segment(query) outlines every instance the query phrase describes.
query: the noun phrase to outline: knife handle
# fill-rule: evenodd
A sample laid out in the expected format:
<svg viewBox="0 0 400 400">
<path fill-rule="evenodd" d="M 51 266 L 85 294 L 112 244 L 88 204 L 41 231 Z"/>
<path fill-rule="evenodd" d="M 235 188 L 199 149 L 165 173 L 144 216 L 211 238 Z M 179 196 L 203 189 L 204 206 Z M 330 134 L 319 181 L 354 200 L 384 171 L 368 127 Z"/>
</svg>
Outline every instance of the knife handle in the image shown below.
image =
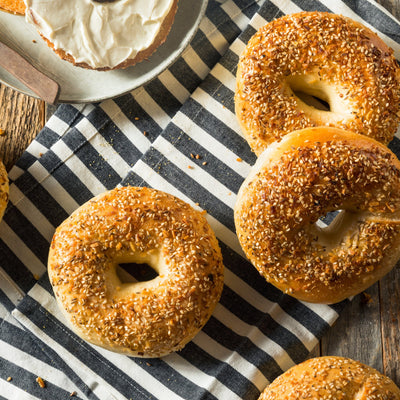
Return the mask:
<svg viewBox="0 0 400 400">
<path fill-rule="evenodd" d="M 58 99 L 60 89 L 59 84 L 38 70 L 17 52 L 0 41 L 0 65 L 4 68 L 26 86 L 39 96 L 43 100 L 51 104 L 55 104 Z"/>
</svg>

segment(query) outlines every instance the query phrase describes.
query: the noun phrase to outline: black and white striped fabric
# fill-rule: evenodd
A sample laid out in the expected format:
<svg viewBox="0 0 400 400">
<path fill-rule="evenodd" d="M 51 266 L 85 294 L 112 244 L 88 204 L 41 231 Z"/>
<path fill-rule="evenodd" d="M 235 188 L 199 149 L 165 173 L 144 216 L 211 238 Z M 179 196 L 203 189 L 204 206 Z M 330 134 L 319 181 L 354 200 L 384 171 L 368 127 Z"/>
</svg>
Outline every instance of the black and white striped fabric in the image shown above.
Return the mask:
<svg viewBox="0 0 400 400">
<path fill-rule="evenodd" d="M 305 359 L 322 335 L 336 319 L 345 302 L 334 306 L 312 305 L 295 300 L 266 283 L 245 259 L 234 232 L 233 207 L 237 191 L 255 160 L 236 123 L 233 104 L 234 76 L 239 55 L 250 37 L 263 24 L 282 15 L 303 10 L 324 10 L 347 15 L 371 27 L 400 55 L 400 25 L 390 14 L 371 0 L 346 1 L 210 0 L 206 15 L 194 40 L 176 63 L 149 84 L 123 97 L 94 105 L 62 105 L 10 173 L 12 181 L 10 203 L 0 229 L 0 399 L 62 399 L 74 392 L 77 399 L 256 399 L 266 384 L 287 368 Z M 207 325 L 182 351 L 160 359 L 136 359 L 112 353 L 85 343 L 70 331 L 56 305 L 46 273 L 46 262 L 49 244 L 55 228 L 76 208 L 94 195 L 116 186 L 129 184 L 154 187 L 173 194 L 194 205 L 208 210 L 208 219 L 219 239 L 226 267 L 224 291 L 220 302 Z M 40 388 L 34 380 L 39 375 L 48 383 L 45 389 Z M 396 137 L 391 148 L 400 155 L 399 141 Z"/>
</svg>

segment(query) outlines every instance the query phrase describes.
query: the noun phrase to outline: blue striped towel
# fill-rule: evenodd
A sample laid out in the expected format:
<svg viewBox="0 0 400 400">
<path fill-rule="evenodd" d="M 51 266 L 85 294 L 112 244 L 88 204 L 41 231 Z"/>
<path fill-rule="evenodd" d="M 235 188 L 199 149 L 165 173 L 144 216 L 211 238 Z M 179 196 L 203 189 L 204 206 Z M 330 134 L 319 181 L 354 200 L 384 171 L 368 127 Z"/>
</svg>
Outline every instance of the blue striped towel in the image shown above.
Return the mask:
<svg viewBox="0 0 400 400">
<path fill-rule="evenodd" d="M 258 28 L 276 17 L 303 10 L 321 10 L 344 14 L 372 27 L 394 49 L 397 59 L 400 53 L 400 25 L 391 15 L 371 0 L 321 1 L 299 0 L 210 0 L 206 14 L 192 43 L 172 66 L 147 85 L 119 98 L 94 105 L 61 105 L 10 173 L 11 183 L 10 203 L 0 228 L 0 399 L 68 399 L 71 392 L 79 399 L 256 399 L 267 383 L 289 367 L 305 359 L 324 333 L 335 320 L 346 302 L 331 306 L 306 304 L 291 298 L 265 282 L 245 259 L 236 238 L 233 220 L 233 208 L 237 191 L 256 159 L 240 132 L 234 114 L 233 95 L 238 58 L 247 41 Z M 136 359 L 109 352 L 81 340 L 69 330 L 55 302 L 46 272 L 46 266 L 49 243 L 56 227 L 75 209 L 93 196 L 116 186 L 126 184 L 156 187 L 208 211 L 208 219 L 220 242 L 226 268 L 223 296 L 213 315 L 202 331 L 181 351 L 160 359 Z M 46 381 L 46 388 L 40 388 L 34 380 L 39 375 Z M 399 142 L 396 137 L 390 146 L 400 155 Z"/>
</svg>

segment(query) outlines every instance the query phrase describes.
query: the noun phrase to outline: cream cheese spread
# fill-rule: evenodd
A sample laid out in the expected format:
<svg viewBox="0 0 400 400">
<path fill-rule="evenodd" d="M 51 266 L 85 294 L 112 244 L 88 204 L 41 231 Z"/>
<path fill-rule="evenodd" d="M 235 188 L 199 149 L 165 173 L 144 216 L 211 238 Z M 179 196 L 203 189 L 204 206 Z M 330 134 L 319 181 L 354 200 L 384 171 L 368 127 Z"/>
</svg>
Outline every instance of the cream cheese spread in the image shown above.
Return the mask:
<svg viewBox="0 0 400 400">
<path fill-rule="evenodd" d="M 114 67 L 128 59 L 136 58 L 137 53 L 150 47 L 155 39 L 165 18 L 173 5 L 174 0 L 117 0 L 105 2 L 100 2 L 92 0 L 24 0 L 26 4 L 26 20 L 35 26 L 38 31 L 53 44 L 55 49 L 60 49 L 73 57 L 76 63 L 85 63 L 93 68 Z"/>
</svg>

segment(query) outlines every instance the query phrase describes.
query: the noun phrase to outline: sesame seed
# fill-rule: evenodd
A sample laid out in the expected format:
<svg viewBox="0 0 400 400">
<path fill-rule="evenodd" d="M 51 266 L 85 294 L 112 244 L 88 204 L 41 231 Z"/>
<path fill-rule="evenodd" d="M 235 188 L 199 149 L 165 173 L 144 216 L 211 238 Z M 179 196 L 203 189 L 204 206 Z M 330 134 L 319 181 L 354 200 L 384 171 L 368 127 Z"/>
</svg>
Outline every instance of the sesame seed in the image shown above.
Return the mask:
<svg viewBox="0 0 400 400">
<path fill-rule="evenodd" d="M 356 361 L 347 358 L 328 356 L 313 358 L 293 367 L 280 376 L 267 387 L 259 398 L 259 400 L 274 400 L 282 398 L 293 400 L 297 399 L 346 400 L 354 399 L 356 395 L 361 394 L 363 399 L 368 400 L 396 400 L 400 398 L 400 391 L 393 381 L 372 368 Z"/>
<path fill-rule="evenodd" d="M 260 273 L 270 282 L 284 291 L 290 290 L 293 296 L 309 301 L 334 302 L 363 290 L 361 286 L 375 281 L 386 259 L 391 257 L 392 251 L 400 237 L 400 226 L 396 216 L 400 209 L 400 170 L 391 161 L 393 155 L 386 147 L 375 144 L 368 148 L 350 144 L 343 138 L 333 141 L 317 142 L 287 150 L 276 162 L 261 167 L 255 177 L 250 182 L 246 182 L 242 198 L 236 207 L 235 222 L 240 242 L 247 256 Z M 347 209 L 354 220 L 351 231 L 344 232 L 341 237 L 331 237 L 325 244 L 324 233 L 315 226 L 316 221 L 330 211 Z M 356 292 L 349 293 L 349 287 Z"/>
<path fill-rule="evenodd" d="M 303 12 L 279 18 L 262 27 L 250 40 L 240 59 L 238 67 L 238 83 L 235 98 L 237 116 L 247 139 L 253 150 L 258 155 L 271 143 L 282 138 L 287 133 L 307 127 L 326 125 L 346 129 L 372 137 L 386 144 L 392 139 L 399 123 L 400 99 L 399 68 L 392 51 L 369 29 L 354 22 L 348 18 L 323 12 Z M 307 76 L 320 80 L 319 87 L 329 87 L 331 92 L 337 94 L 328 96 L 332 112 L 313 114 L 304 107 L 291 88 L 292 79 L 300 81 L 312 91 L 312 85 L 308 83 Z M 340 111 L 336 116 L 335 107 L 347 112 Z"/>
<path fill-rule="evenodd" d="M 203 214 L 177 198 L 159 191 L 146 188 L 125 187 L 115 189 L 100 196 L 87 203 L 58 227 L 52 241 L 49 259 L 49 276 L 58 300 L 66 310 L 75 329 L 92 342 L 115 351 L 122 351 L 136 356 L 157 357 L 182 348 L 187 338 L 193 336 L 206 321 L 219 299 L 223 285 L 223 269 L 222 258 L 216 239 Z M 120 262 L 146 262 L 155 269 L 159 268 L 158 259 L 163 266 L 157 278 L 145 283 L 119 283 L 116 274 L 116 265 Z"/>
</svg>

